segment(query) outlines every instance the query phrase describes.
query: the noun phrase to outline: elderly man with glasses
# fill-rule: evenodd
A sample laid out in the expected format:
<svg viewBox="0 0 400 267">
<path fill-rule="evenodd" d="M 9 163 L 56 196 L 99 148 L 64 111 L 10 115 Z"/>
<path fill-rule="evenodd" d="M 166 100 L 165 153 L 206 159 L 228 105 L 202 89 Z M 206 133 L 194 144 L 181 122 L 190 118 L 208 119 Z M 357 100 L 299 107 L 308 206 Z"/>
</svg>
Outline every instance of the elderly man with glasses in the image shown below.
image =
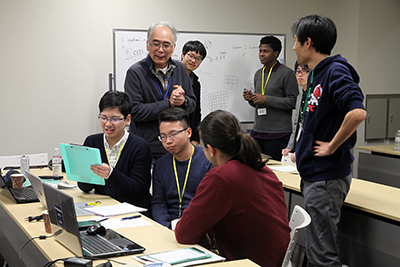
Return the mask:
<svg viewBox="0 0 400 267">
<path fill-rule="evenodd" d="M 185 67 L 181 62 L 171 59 L 177 40 L 177 31 L 174 26 L 167 22 L 159 22 L 149 28 L 147 34 L 147 49 L 149 53 L 147 57 L 132 65 L 127 72 L 125 82 L 125 90 L 130 96 L 133 104 L 132 113 L 132 121 L 130 125 L 130 131 L 142 137 L 149 143 L 152 153 L 154 159 L 157 159 L 167 153 L 161 144 L 158 140 L 158 113 L 171 107 L 181 107 L 189 113 L 194 112 L 196 105 L 196 98 L 193 92 L 191 81 Z"/>
<path fill-rule="evenodd" d="M 167 227 L 173 229 L 179 219 L 182 215 L 184 209 L 188 206 L 190 201 L 195 195 L 197 187 L 207 172 L 212 168 L 212 164 L 207 160 L 201 147 L 192 145 L 190 141 L 192 130 L 189 126 L 189 115 L 182 109 L 175 107 L 161 112 L 159 116 L 159 128 L 160 130 L 159 141 L 169 153 L 165 155 L 156 162 L 153 171 L 153 194 L 152 207 L 154 220 Z"/>
<path fill-rule="evenodd" d="M 102 165 L 93 165 L 90 167 L 93 172 L 99 176 L 105 179 L 105 185 L 98 185 L 86 183 L 78 183 L 79 188 L 84 192 L 88 192 L 94 189 L 96 193 L 107 195 L 121 202 L 127 202 L 149 210 L 144 215 L 151 216 L 151 197 L 150 192 L 151 176 L 150 172 L 152 159 L 150 148 L 146 141 L 142 138 L 126 131 L 125 128 L 131 121 L 131 114 L 132 104 L 129 97 L 126 93 L 117 91 L 109 91 L 104 94 L 99 103 L 99 111 L 100 113 L 98 117 L 103 133 L 94 134 L 87 137 L 83 145 L 99 149 L 102 161 Z"/>
</svg>

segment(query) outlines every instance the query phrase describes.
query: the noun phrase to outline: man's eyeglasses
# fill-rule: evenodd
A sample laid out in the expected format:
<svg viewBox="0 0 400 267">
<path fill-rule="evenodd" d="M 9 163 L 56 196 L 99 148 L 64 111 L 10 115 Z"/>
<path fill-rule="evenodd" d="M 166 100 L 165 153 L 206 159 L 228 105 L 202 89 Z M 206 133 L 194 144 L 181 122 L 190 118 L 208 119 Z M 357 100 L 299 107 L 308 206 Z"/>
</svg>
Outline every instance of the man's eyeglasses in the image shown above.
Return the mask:
<svg viewBox="0 0 400 267">
<path fill-rule="evenodd" d="M 195 60 L 196 63 L 200 63 L 202 61 L 202 57 L 195 57 L 193 54 L 189 53 L 187 55 L 190 60 Z"/>
<path fill-rule="evenodd" d="M 173 46 L 172 44 L 168 43 L 163 43 L 152 41 L 154 42 L 149 42 L 149 43 L 156 51 L 160 49 L 161 46 L 165 52 L 168 52 Z"/>
<path fill-rule="evenodd" d="M 309 70 L 303 69 L 301 70 L 296 70 L 293 72 L 297 75 L 299 75 L 301 72 L 301 74 L 305 74 L 309 73 Z"/>
<path fill-rule="evenodd" d="M 121 121 L 125 119 L 125 117 L 121 118 L 110 118 L 104 117 L 99 115 L 98 118 L 100 121 L 100 122 L 105 124 L 106 123 L 109 121 L 114 124 L 119 123 L 117 122 Z"/>
<path fill-rule="evenodd" d="M 168 138 L 171 138 L 172 140 L 180 133 L 187 130 L 188 128 L 189 127 L 185 128 L 179 131 L 173 131 L 168 134 L 162 134 L 159 136 L 158 137 L 159 141 L 163 142 L 167 141 Z"/>
</svg>

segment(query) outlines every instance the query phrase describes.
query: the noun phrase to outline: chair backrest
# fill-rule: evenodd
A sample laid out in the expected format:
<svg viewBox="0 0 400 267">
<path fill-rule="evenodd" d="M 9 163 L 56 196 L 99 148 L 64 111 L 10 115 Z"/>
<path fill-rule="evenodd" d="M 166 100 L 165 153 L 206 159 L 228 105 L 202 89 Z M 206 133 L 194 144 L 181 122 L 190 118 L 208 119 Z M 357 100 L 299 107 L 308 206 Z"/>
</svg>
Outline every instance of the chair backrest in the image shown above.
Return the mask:
<svg viewBox="0 0 400 267">
<path fill-rule="evenodd" d="M 283 261 L 282 266 L 283 267 L 292 267 L 292 265 L 291 258 L 298 239 L 299 231 L 301 229 L 309 225 L 311 221 L 311 218 L 307 212 L 301 207 L 297 205 L 296 205 L 293 210 L 289 223 L 289 225 L 291 229 L 290 237 L 290 241 Z"/>
</svg>

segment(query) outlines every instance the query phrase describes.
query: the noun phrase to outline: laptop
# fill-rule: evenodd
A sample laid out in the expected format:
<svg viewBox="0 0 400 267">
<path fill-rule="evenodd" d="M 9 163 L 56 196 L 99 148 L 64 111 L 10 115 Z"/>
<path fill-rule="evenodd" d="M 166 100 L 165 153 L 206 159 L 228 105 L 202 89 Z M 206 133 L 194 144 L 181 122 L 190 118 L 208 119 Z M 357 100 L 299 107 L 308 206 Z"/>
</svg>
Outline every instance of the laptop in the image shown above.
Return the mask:
<svg viewBox="0 0 400 267">
<path fill-rule="evenodd" d="M 80 231 L 76 217 L 73 198 L 61 191 L 47 184 L 43 183 L 44 190 L 49 214 L 53 232 L 63 229 L 62 233 L 55 237 L 57 242 L 58 242 L 78 256 L 89 258 L 104 258 L 142 253 L 145 249 L 145 248 L 114 231 L 115 230 L 107 229 L 105 235 L 96 234 L 94 235 L 89 235 L 86 231 Z"/>
<path fill-rule="evenodd" d="M 17 204 L 26 203 L 39 202 L 38 196 L 36 194 L 33 188 L 28 187 L 18 188 L 12 188 L 12 183 L 5 178 L 1 175 L 0 175 L 2 180 L 4 183 L 6 188 L 8 189 L 12 196 L 15 200 Z"/>
<path fill-rule="evenodd" d="M 43 182 L 41 178 L 27 171 L 26 173 L 29 180 L 35 192 L 38 197 L 40 202 L 45 209 L 47 209 L 47 204 L 44 192 L 43 186 L 42 184 L 47 182 Z M 75 207 L 76 215 L 79 216 L 83 216 L 92 215 L 92 213 L 83 209 L 87 207 L 84 202 L 80 203 L 74 203 Z M 57 188 L 60 188 L 59 184 L 55 184 L 49 183 L 50 185 L 57 186 Z"/>
<path fill-rule="evenodd" d="M 44 191 L 41 179 L 35 175 L 34 175 L 28 171 L 25 172 L 28 179 L 31 184 L 34 191 L 43 207 L 46 209 L 47 209 L 47 203 L 45 198 Z"/>
</svg>

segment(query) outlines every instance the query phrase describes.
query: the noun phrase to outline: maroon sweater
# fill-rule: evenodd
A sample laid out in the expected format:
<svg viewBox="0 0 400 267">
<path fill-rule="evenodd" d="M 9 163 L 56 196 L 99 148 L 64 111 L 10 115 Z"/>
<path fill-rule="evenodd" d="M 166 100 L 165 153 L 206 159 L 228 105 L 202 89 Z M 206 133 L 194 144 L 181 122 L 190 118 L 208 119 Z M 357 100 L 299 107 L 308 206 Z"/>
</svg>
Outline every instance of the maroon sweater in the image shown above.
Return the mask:
<svg viewBox="0 0 400 267">
<path fill-rule="evenodd" d="M 194 244 L 199 242 L 208 231 L 212 230 L 215 236 L 217 248 L 223 256 L 230 260 L 247 258 L 263 266 L 281 266 L 290 237 L 290 228 L 288 224 L 287 211 L 282 184 L 268 167 L 264 167 L 260 172 L 236 160 L 231 160 L 224 164 L 211 169 L 200 183 L 195 196 L 185 210 L 175 230 L 175 235 L 178 242 L 185 244 Z"/>
</svg>

